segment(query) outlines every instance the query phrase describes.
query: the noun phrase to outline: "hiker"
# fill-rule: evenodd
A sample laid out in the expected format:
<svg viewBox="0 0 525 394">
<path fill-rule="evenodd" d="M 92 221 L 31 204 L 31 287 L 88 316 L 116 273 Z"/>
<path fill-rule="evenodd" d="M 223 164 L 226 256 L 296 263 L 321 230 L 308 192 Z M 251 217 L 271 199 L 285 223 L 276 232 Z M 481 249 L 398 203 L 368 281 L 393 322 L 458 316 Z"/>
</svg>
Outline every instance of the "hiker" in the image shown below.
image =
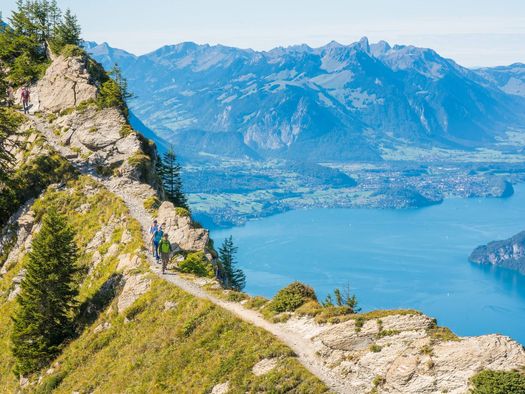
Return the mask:
<svg viewBox="0 0 525 394">
<path fill-rule="evenodd" d="M 162 274 L 165 274 L 165 272 L 173 250 L 172 246 L 169 240 L 168 239 L 168 234 L 164 232 L 163 237 L 159 243 L 158 248 L 159 252 L 160 250 L 160 255 L 162 263 Z"/>
<path fill-rule="evenodd" d="M 150 236 L 152 237 L 159 228 L 158 223 L 159 222 L 155 219 L 150 227 L 149 232 Z M 153 256 L 155 256 L 155 246 L 152 238 L 151 242 L 152 252 Z"/>
<path fill-rule="evenodd" d="M 154 248 L 154 255 L 156 259 L 157 263 L 159 263 L 160 257 L 158 251 L 158 246 L 160 241 L 161 241 L 164 234 L 165 223 L 163 223 L 161 227 L 156 230 L 153 234 L 151 240 L 153 242 Z"/>
<path fill-rule="evenodd" d="M 26 115 L 29 111 L 30 92 L 28 88 L 27 87 L 23 87 L 21 94 L 21 96 L 23 107 L 24 112 Z"/>
<path fill-rule="evenodd" d="M 12 107 L 15 101 L 14 90 L 12 86 L 8 86 L 7 91 L 7 105 L 8 107 Z"/>
</svg>

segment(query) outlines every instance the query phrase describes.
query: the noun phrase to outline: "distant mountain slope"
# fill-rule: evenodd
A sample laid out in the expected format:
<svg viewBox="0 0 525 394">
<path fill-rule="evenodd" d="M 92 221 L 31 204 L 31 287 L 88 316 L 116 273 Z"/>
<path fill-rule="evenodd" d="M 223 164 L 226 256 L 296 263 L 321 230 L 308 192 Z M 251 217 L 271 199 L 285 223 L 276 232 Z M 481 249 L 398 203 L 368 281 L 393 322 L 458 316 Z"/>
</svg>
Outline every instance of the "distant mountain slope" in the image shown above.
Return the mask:
<svg viewBox="0 0 525 394">
<path fill-rule="evenodd" d="M 192 139 L 197 145 L 195 151 L 214 153 L 208 150 L 227 140 L 228 154 L 241 157 L 253 151 L 262 156 L 319 161 L 380 160 L 380 148 L 401 143 L 427 147 L 432 146 L 471 148 L 489 144 L 509 127 L 525 123 L 525 99 L 507 94 L 483 75 L 462 67 L 431 50 L 407 46 L 391 46 L 385 42 L 370 45 L 365 38 L 349 46 L 332 42 L 321 48 L 311 48 L 305 45 L 274 49 L 266 52 L 188 43 L 166 46 L 148 54 L 136 57 L 125 52 L 112 49 L 106 44 L 87 47 L 93 56 L 107 66 L 115 62 L 120 62 L 132 90 L 139 97 L 131 103 L 132 109 L 143 122 L 167 141 L 178 141 L 190 131 L 201 133 Z M 212 138 L 217 131 L 221 133 L 219 139 Z M 231 134 L 233 139 L 225 137 L 223 133 Z"/>
<path fill-rule="evenodd" d="M 472 253 L 469 258 L 470 261 L 481 264 L 491 264 L 515 270 L 525 274 L 525 230 L 506 240 L 494 241 L 476 248 Z"/>
<path fill-rule="evenodd" d="M 507 93 L 520 96 L 525 97 L 525 64 L 520 63 L 516 63 L 511 65 L 489 68 L 483 68 L 476 70 L 479 75 L 492 82 L 496 86 Z"/>
</svg>

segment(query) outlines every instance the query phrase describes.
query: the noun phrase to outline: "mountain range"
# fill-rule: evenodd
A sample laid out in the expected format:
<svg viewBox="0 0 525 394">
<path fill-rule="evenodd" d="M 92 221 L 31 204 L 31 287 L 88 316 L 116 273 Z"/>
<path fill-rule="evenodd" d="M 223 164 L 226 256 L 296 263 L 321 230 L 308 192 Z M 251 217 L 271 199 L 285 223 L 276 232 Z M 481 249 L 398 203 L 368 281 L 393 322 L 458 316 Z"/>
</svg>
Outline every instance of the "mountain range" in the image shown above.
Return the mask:
<svg viewBox="0 0 525 394">
<path fill-rule="evenodd" d="M 503 138 L 508 130 L 521 130 L 525 124 L 525 65 L 519 64 L 505 67 L 469 69 L 441 56 L 433 50 L 402 45 L 391 46 L 383 40 L 372 45 L 365 38 L 348 46 L 333 42 L 319 48 L 300 45 L 260 52 L 217 45 L 200 45 L 189 42 L 165 46 L 145 55 L 137 56 L 108 45 L 88 42 L 84 45 L 89 53 L 107 68 L 118 62 L 136 98 L 129 102 L 132 112 L 161 139 L 189 149 L 178 152 L 184 156 L 220 155 L 238 158 L 280 158 L 321 162 L 382 160 L 382 149 L 403 146 L 452 148 L 469 150 L 492 145 Z"/>
</svg>

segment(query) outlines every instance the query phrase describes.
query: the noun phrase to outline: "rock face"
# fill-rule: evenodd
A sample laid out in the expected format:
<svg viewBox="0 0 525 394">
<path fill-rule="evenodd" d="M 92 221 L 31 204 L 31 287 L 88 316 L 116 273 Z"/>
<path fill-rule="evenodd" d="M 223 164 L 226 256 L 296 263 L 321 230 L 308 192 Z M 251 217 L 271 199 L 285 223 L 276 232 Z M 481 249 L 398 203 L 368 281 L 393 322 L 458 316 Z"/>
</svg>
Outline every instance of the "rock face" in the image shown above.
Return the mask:
<svg viewBox="0 0 525 394">
<path fill-rule="evenodd" d="M 489 244 L 477 247 L 472 253 L 469 258 L 470 261 L 481 264 L 491 264 L 519 271 L 520 273 L 525 274 L 525 231 L 524 231 L 506 240 L 490 242 Z"/>
<path fill-rule="evenodd" d="M 62 109 L 76 106 L 83 101 L 96 98 L 97 88 L 90 81 L 90 76 L 87 70 L 86 63 L 86 59 L 82 57 L 70 57 L 58 56 L 48 68 L 44 76 L 31 91 L 31 102 L 32 106 L 31 111 L 50 111 L 54 112 Z"/>
<path fill-rule="evenodd" d="M 166 231 L 169 235 L 170 242 L 177 244 L 183 251 L 205 251 L 207 247 L 209 239 L 209 231 L 203 228 L 195 228 L 189 215 L 176 208 L 171 202 L 163 202 L 158 211 L 158 220 L 160 224 L 165 223 L 166 225 Z"/>
<path fill-rule="evenodd" d="M 121 175 L 131 174 L 133 169 L 129 162 L 130 157 L 142 154 L 141 143 L 136 133 L 132 132 L 123 133 L 126 128 L 126 121 L 123 115 L 114 108 L 101 110 L 92 106 L 83 111 L 78 111 L 58 118 L 54 123 L 55 129 L 60 131 L 60 140 L 63 145 L 77 150 L 86 157 L 86 161 L 95 166 L 100 165 L 110 168 L 120 167 Z"/>
<path fill-rule="evenodd" d="M 116 175 L 133 179 L 151 178 L 149 173 L 154 165 L 155 148 L 147 146 L 147 141 L 131 128 L 122 112 L 115 108 L 99 108 L 96 103 L 98 88 L 86 68 L 87 60 L 84 56 L 75 56 L 69 57 L 59 56 L 52 61 L 43 78 L 31 88 L 31 112 L 44 115 L 33 118 L 34 128 L 41 131 L 45 129 L 44 133 L 48 140 L 52 141 L 55 149 L 66 158 L 75 159 L 100 170 L 103 175 Z M 17 92 L 17 100 L 21 98 Z"/>
<path fill-rule="evenodd" d="M 117 305 L 118 312 L 121 313 L 134 303 L 140 296 L 144 294 L 148 291 L 150 287 L 151 281 L 145 274 L 131 276 L 125 279 L 125 283 L 121 293 L 118 298 Z"/>
<path fill-rule="evenodd" d="M 356 393 L 366 393 L 376 387 L 380 393 L 464 393 L 468 391 L 468 382 L 470 377 L 484 369 L 501 370 L 510 370 L 525 366 L 525 351 L 523 347 L 508 337 L 497 335 L 488 335 L 476 337 L 456 337 L 449 333 L 446 337 L 439 335 L 434 320 L 422 314 L 392 314 L 381 318 L 365 320 L 362 325 L 354 319 L 336 325 L 319 325 L 308 318 L 293 318 L 283 325 L 296 332 L 302 332 L 305 337 L 310 338 L 324 362 L 332 367 L 333 371 L 342 378 L 350 382 Z"/>
<path fill-rule="evenodd" d="M 6 260 L 0 266 L 0 276 L 5 274 L 18 260 L 21 255 L 27 252 L 30 248 L 32 237 L 32 232 L 38 230 L 39 226 L 35 226 L 35 221 L 33 212 L 29 209 L 34 201 L 30 200 L 19 209 L 10 219 L 4 228 L 0 237 L 0 253 L 4 253 L 8 252 Z"/>
</svg>

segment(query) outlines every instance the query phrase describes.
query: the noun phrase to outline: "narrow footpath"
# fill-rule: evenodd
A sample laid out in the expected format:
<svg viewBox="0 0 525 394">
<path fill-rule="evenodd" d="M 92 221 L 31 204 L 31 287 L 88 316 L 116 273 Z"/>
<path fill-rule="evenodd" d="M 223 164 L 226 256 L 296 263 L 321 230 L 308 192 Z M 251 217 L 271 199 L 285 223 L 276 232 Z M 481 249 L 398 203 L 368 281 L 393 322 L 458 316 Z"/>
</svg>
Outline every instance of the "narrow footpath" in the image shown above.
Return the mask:
<svg viewBox="0 0 525 394">
<path fill-rule="evenodd" d="M 187 292 L 199 298 L 206 299 L 237 316 L 241 319 L 271 333 L 295 352 L 301 364 L 320 379 L 333 391 L 339 393 L 357 393 L 356 389 L 342 378 L 337 376 L 325 365 L 317 354 L 311 341 L 277 324 L 272 323 L 263 318 L 261 314 L 255 311 L 244 308 L 241 304 L 222 300 L 208 293 L 198 285 L 174 273 L 162 274 L 149 252 L 148 257 L 152 271 L 160 277 Z M 127 193 L 126 190 L 135 187 L 140 188 L 142 182 L 126 180 L 126 188 L 121 187 L 123 183 L 116 178 L 104 178 L 98 175 L 93 167 L 69 148 L 60 144 L 58 138 L 48 126 L 45 121 L 32 115 L 27 116 L 32 122 L 36 130 L 40 132 L 57 152 L 70 161 L 73 166 L 83 174 L 90 176 L 105 186 L 109 190 L 123 199 L 131 214 L 142 226 L 145 244 L 149 244 L 149 236 L 147 230 L 153 221 L 152 217 L 144 207 L 143 200 L 138 198 L 131 193 Z"/>
</svg>

